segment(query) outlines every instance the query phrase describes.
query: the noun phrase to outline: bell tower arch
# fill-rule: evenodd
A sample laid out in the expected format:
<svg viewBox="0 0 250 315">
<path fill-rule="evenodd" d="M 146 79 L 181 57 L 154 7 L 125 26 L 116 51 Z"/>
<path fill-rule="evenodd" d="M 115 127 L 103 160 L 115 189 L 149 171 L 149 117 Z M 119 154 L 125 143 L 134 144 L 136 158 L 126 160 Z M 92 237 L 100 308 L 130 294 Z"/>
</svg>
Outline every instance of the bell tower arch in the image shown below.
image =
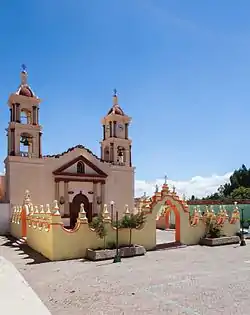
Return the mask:
<svg viewBox="0 0 250 315">
<path fill-rule="evenodd" d="M 132 142 L 129 138 L 129 126 L 131 121 L 130 117 L 126 115 L 119 105 L 118 102 L 118 98 L 116 88 L 113 94 L 113 105 L 105 117 L 101 121 L 103 128 L 103 140 L 100 142 L 101 146 L 101 158 L 105 161 L 109 162 L 115 165 L 123 166 L 132 167 L 132 156 L 131 152 L 132 146 Z"/>
<path fill-rule="evenodd" d="M 37 97 L 28 84 L 27 80 L 28 74 L 25 65 L 22 65 L 21 75 L 21 82 L 16 92 L 11 94 L 8 100 L 8 104 L 10 112 L 9 124 L 7 129 L 8 147 L 7 156 L 19 156 L 25 158 L 42 158 L 41 144 L 42 128 L 39 124 L 39 107 L 41 100 Z"/>
</svg>

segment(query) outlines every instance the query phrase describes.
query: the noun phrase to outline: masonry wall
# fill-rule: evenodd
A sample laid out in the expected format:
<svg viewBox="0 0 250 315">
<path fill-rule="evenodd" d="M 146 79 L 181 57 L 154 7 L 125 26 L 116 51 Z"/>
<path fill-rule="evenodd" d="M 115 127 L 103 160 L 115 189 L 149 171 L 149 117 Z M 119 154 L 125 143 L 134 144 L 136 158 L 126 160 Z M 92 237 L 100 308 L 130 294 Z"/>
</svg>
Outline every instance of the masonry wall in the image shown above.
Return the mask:
<svg viewBox="0 0 250 315">
<path fill-rule="evenodd" d="M 87 220 L 79 218 L 76 226 L 74 230 L 68 230 L 64 228 L 60 215 L 48 214 L 50 215 L 38 213 L 27 217 L 27 242 L 29 246 L 46 257 L 51 260 L 63 260 L 77 258 L 82 258 L 86 256 L 86 251 L 88 248 L 95 249 L 104 247 L 104 239 L 100 239 L 94 230 L 90 228 Z M 154 249 L 156 244 L 155 220 L 150 213 L 147 217 L 147 220 L 143 228 L 139 229 L 134 229 L 132 232 L 132 243 L 144 246 L 147 250 Z M 116 239 L 116 229 L 112 227 L 110 222 L 106 222 L 106 227 L 108 232 L 105 240 L 106 244 L 110 243 L 114 244 Z M 129 229 L 119 229 L 119 244 L 125 245 L 129 245 Z"/>
</svg>

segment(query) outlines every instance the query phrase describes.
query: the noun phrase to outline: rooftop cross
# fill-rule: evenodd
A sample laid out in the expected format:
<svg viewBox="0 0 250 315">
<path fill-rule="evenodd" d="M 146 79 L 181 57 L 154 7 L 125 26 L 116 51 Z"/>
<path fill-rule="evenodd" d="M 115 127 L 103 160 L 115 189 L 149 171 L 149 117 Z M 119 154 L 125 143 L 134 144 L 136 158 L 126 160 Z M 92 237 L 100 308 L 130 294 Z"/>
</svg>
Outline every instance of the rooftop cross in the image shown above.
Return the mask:
<svg viewBox="0 0 250 315">
<path fill-rule="evenodd" d="M 21 65 L 22 71 L 26 71 L 27 69 L 26 65 L 24 64 Z"/>
<path fill-rule="evenodd" d="M 116 87 L 113 91 L 115 97 L 116 95 L 117 97 L 117 91 Z"/>
</svg>

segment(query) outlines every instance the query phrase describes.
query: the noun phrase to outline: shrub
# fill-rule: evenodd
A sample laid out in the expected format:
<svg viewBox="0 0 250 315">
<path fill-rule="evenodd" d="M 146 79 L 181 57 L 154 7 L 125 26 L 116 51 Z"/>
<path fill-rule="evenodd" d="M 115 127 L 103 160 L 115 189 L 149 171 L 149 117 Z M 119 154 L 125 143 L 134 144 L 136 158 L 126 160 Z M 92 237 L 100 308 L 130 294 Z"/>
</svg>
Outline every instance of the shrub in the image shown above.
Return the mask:
<svg viewBox="0 0 250 315">
<path fill-rule="evenodd" d="M 203 237 L 208 238 L 218 238 L 222 236 L 221 228 L 222 228 L 216 221 L 210 218 L 207 218 L 206 225 L 206 229 L 205 236 Z"/>
<path fill-rule="evenodd" d="M 104 240 L 104 250 L 106 247 L 106 242 L 107 230 L 105 224 L 103 220 L 103 216 L 101 214 L 93 218 L 92 222 L 90 223 L 90 227 L 94 229 L 96 233 L 99 238 Z"/>
</svg>

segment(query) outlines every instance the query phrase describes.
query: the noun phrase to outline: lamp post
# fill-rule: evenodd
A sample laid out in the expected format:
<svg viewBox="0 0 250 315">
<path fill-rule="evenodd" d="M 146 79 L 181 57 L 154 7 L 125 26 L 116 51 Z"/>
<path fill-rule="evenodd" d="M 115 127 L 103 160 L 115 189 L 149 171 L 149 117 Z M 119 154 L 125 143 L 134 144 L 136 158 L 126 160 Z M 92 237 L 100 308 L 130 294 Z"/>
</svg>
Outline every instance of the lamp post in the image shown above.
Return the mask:
<svg viewBox="0 0 250 315">
<path fill-rule="evenodd" d="M 118 221 L 118 211 L 116 211 L 116 255 L 115 255 L 113 263 L 121 262 L 121 257 L 119 253 L 119 249 L 118 240 L 119 242 L 118 235 L 119 230 Z"/>
<path fill-rule="evenodd" d="M 244 236 L 243 230 L 244 216 L 244 210 L 245 209 L 241 208 L 241 222 L 240 220 L 241 226 L 241 233 L 240 242 L 240 246 L 246 246 L 246 242 Z"/>
<path fill-rule="evenodd" d="M 113 221 L 114 217 L 114 201 L 112 201 L 110 202 L 111 210 L 111 221 Z"/>
</svg>

